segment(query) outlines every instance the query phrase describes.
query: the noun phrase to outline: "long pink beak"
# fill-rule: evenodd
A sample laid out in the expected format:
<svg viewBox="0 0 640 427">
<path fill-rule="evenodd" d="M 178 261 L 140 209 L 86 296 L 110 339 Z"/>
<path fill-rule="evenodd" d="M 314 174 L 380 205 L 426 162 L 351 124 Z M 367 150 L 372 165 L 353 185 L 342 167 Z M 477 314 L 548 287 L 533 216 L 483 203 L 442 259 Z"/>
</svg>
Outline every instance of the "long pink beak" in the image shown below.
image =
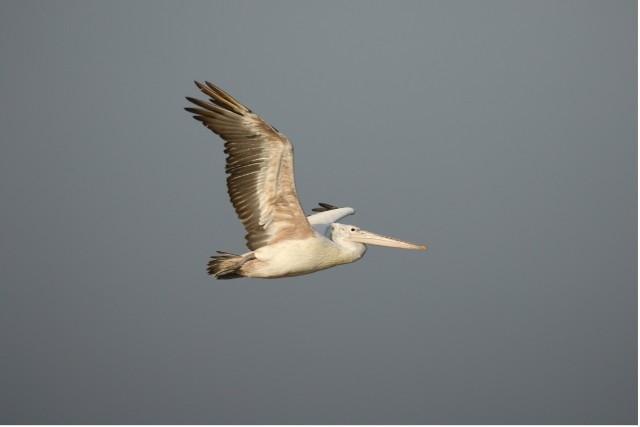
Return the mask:
<svg viewBox="0 0 640 427">
<path fill-rule="evenodd" d="M 359 230 L 351 233 L 350 239 L 356 242 L 373 245 L 389 247 L 410 250 L 427 251 L 427 246 L 425 245 L 417 244 L 390 237 L 380 235 L 364 230 Z"/>
</svg>

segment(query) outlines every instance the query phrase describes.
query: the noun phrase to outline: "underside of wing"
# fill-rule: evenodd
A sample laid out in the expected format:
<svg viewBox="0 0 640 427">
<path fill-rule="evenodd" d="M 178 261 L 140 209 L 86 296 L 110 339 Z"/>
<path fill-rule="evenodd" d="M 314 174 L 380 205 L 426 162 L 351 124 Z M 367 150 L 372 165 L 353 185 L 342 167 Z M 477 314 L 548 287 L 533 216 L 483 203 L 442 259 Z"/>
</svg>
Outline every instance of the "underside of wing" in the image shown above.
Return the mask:
<svg viewBox="0 0 640 427">
<path fill-rule="evenodd" d="M 252 250 L 287 239 L 302 239 L 313 236 L 313 231 L 303 212 L 296 193 L 294 177 L 293 147 L 286 137 L 249 109 L 221 89 L 208 82 L 204 84 L 196 82 L 197 87 L 209 97 L 208 101 L 187 97 L 196 107 L 185 108 L 198 120 L 225 140 L 227 183 L 229 196 L 236 212 L 247 231 L 246 239 L 248 248 Z"/>
<path fill-rule="evenodd" d="M 348 207 L 339 207 L 326 203 L 319 202 L 319 207 L 311 209 L 315 213 L 307 217 L 310 224 L 320 232 L 323 234 L 324 230 L 314 226 L 323 225 L 328 225 L 337 221 L 347 216 L 355 214 L 355 209 Z"/>
</svg>

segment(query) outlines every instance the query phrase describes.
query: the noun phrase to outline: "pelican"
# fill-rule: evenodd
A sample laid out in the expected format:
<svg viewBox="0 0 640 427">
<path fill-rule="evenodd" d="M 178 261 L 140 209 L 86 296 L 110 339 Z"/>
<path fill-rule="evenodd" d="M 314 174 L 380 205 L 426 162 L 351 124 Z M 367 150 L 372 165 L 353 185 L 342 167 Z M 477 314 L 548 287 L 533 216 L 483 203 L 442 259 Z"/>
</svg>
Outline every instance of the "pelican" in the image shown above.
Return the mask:
<svg viewBox="0 0 640 427">
<path fill-rule="evenodd" d="M 306 216 L 297 195 L 294 179 L 293 147 L 287 137 L 229 94 L 210 82 L 202 83 L 195 81 L 197 88 L 210 99 L 206 101 L 190 97 L 185 98 L 196 107 L 185 107 L 195 118 L 225 141 L 227 185 L 231 202 L 247 233 L 245 237 L 249 251 L 241 255 L 220 251 L 208 262 L 208 273 L 217 279 L 250 278 L 276 278 L 302 275 L 356 261 L 363 257 L 369 244 L 411 250 L 426 251 L 426 246 L 376 234 L 351 225 L 336 222 L 356 212 L 352 207 L 338 207 L 322 202 L 312 215 Z"/>
</svg>

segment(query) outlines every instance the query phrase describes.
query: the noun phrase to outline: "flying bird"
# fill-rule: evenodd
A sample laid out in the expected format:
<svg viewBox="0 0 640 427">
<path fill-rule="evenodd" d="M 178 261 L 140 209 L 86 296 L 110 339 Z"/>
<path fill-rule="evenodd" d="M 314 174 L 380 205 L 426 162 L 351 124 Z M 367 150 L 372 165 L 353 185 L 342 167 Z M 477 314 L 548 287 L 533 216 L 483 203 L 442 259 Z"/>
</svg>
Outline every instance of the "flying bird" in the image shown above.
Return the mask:
<svg viewBox="0 0 640 427">
<path fill-rule="evenodd" d="M 363 257 L 369 244 L 411 250 L 426 251 L 426 246 L 376 234 L 352 225 L 342 224 L 337 221 L 356 212 L 352 207 L 338 207 L 322 202 L 312 215 L 306 216 L 297 195 L 294 179 L 293 147 L 287 137 L 230 95 L 210 82 L 194 82 L 200 91 L 208 97 L 207 101 L 189 97 L 185 98 L 196 106 L 184 108 L 225 141 L 227 184 L 229 196 L 236 212 L 247 232 L 245 239 L 250 251 L 240 255 L 221 251 L 209 260 L 208 273 L 218 279 L 229 279 L 242 277 L 261 278 L 275 278 L 301 275 L 356 261 Z"/>
</svg>

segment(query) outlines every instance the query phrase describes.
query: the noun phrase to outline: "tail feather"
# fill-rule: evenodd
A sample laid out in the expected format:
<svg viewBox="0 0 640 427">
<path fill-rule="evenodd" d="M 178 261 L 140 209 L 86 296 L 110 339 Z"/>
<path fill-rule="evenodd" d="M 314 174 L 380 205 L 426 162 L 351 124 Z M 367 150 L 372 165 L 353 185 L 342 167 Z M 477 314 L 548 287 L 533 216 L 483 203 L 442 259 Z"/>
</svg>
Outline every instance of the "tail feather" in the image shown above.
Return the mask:
<svg viewBox="0 0 640 427">
<path fill-rule="evenodd" d="M 217 279 L 230 279 L 243 277 L 239 270 L 246 261 L 252 258 L 252 256 L 247 256 L 237 255 L 225 252 L 217 251 L 221 255 L 212 256 L 208 264 L 208 274 L 213 276 Z"/>
</svg>

